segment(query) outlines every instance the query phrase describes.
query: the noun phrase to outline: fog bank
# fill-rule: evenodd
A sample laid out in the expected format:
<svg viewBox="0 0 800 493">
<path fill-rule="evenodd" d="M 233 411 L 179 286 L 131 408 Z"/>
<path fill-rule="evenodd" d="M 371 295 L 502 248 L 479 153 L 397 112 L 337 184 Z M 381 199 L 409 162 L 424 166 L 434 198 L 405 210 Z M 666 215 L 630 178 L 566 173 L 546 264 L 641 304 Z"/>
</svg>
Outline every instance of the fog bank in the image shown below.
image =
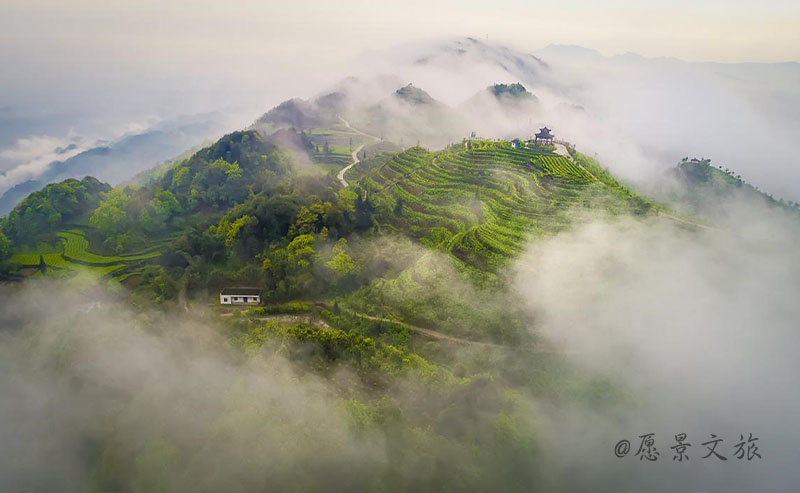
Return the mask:
<svg viewBox="0 0 800 493">
<path fill-rule="evenodd" d="M 800 345 L 797 323 L 800 318 L 800 258 L 797 248 L 800 232 L 797 222 L 774 212 L 740 210 L 736 228 L 692 230 L 665 219 L 638 221 L 628 219 L 596 220 L 535 245 L 518 263 L 517 285 L 540 322 L 542 333 L 575 364 L 610 379 L 630 398 L 606 403 L 602 410 L 576 406 L 551 410 L 548 443 L 561 466 L 562 481 L 576 490 L 657 491 L 792 491 L 797 478 L 794 468 L 800 459 L 797 449 L 800 433 L 796 425 L 800 404 L 794 385 L 800 366 L 796 355 Z M 733 455 L 741 433 L 747 439 L 752 432 L 763 459 L 739 460 Z M 634 456 L 645 433 L 654 433 L 660 457 L 652 463 Z M 712 433 L 725 440 L 718 448 L 729 460 L 701 459 L 709 451 L 702 445 Z M 687 433 L 689 462 L 673 461 L 676 434 Z M 632 448 L 627 458 L 614 457 L 614 444 L 628 438 Z"/>
<path fill-rule="evenodd" d="M 134 490 L 159 491 L 321 488 L 323 477 L 326 487 L 348 489 L 364 478 L 363 468 L 376 467 L 385 461 L 380 437 L 353 435 L 344 409 L 321 379 L 293 372 L 282 357 L 257 355 L 244 359 L 229 349 L 225 340 L 205 318 L 136 311 L 95 289 L 71 285 L 71 294 L 64 291 L 68 285 L 30 282 L 15 291 L 3 289 L 0 371 L 0 441 L 0 490 Z"/>
</svg>

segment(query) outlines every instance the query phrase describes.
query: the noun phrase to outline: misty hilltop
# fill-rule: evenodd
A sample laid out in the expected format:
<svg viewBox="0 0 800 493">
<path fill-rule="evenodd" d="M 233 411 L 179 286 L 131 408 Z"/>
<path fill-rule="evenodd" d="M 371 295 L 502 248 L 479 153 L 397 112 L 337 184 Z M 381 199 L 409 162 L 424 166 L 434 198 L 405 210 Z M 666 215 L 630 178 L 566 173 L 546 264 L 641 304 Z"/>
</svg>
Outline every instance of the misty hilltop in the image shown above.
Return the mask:
<svg viewBox="0 0 800 493">
<path fill-rule="evenodd" d="M 437 103 L 428 93 L 421 89 L 413 86 L 410 82 L 409 84 L 396 90 L 393 96 L 406 103 L 414 105 L 433 105 Z"/>
<path fill-rule="evenodd" d="M 749 206 L 756 209 L 767 207 L 793 212 L 797 210 L 797 203 L 774 197 L 749 183 L 742 176 L 727 168 L 723 169 L 722 165 L 713 166 L 711 159 L 683 158 L 676 167 L 666 171 L 663 179 L 652 188 L 652 193 L 677 209 L 689 214 L 709 217 L 715 220 L 733 220 L 739 209 L 729 210 L 730 203 L 735 203 L 738 207 Z"/>
<path fill-rule="evenodd" d="M 516 83 L 511 84 L 496 84 L 486 89 L 499 99 L 526 99 L 536 97 L 529 93 L 522 84 Z"/>
</svg>

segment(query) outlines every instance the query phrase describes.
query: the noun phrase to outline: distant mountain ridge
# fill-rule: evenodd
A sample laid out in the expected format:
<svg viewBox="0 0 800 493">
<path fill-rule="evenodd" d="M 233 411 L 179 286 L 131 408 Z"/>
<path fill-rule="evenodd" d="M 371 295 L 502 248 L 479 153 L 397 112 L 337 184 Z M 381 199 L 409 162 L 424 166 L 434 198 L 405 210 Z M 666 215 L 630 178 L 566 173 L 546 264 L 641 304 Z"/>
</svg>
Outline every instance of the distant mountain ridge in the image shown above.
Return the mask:
<svg viewBox="0 0 800 493">
<path fill-rule="evenodd" d="M 454 108 L 436 99 L 424 89 L 412 83 L 400 85 L 393 79 L 363 80 L 351 77 L 342 81 L 332 89 L 308 100 L 294 98 L 281 103 L 256 120 L 253 126 L 267 136 L 281 128 L 294 128 L 300 130 L 336 125 L 342 117 L 361 130 L 394 142 L 416 142 L 434 148 L 444 146 L 475 131 L 482 134 L 510 138 L 531 133 L 533 119 L 540 119 L 541 106 L 536 96 L 531 93 L 519 82 L 493 84 Z"/>
<path fill-rule="evenodd" d="M 40 176 L 18 183 L 0 195 L 0 216 L 8 213 L 17 203 L 28 195 L 50 183 L 62 181 L 68 178 L 82 178 L 86 176 L 93 176 L 104 182 L 118 184 L 165 161 L 173 158 L 202 143 L 209 137 L 222 130 L 214 114 L 207 114 L 188 117 L 165 123 L 143 132 L 124 136 L 114 142 L 100 144 L 61 161 L 53 161 Z"/>
</svg>

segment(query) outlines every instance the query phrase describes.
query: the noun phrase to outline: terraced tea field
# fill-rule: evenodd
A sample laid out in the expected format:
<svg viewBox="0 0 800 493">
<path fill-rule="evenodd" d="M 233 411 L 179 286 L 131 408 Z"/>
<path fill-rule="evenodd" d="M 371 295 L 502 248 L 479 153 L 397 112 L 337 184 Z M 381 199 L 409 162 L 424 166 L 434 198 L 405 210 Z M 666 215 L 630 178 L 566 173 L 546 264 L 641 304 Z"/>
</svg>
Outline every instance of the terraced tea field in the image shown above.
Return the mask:
<svg viewBox="0 0 800 493">
<path fill-rule="evenodd" d="M 96 254 L 89 251 L 89 243 L 83 231 L 78 229 L 56 232 L 59 241 L 55 248 L 61 253 L 52 252 L 53 247 L 42 246 L 39 250 L 20 253 L 15 253 L 11 258 L 11 262 L 22 268 L 38 268 L 42 259 L 43 259 L 48 269 L 55 269 L 59 271 L 88 272 L 98 277 L 116 278 L 130 273 L 126 267 L 134 267 L 146 260 L 160 256 L 160 252 L 156 251 L 145 252 L 137 254 L 117 256 L 108 256 Z"/>
<path fill-rule="evenodd" d="M 568 226 L 575 216 L 576 209 L 600 209 L 613 213 L 631 212 L 635 206 L 641 206 L 626 189 L 599 180 L 582 166 L 563 156 L 533 153 L 524 149 L 514 150 L 508 142 L 474 141 L 471 150 L 458 145 L 436 153 L 416 146 L 396 155 L 359 182 L 376 208 L 383 224 L 409 234 L 426 244 L 446 251 L 462 265 L 485 272 L 495 272 L 522 251 L 530 238 L 556 232 Z"/>
<path fill-rule="evenodd" d="M 69 230 L 57 233 L 57 236 L 63 240 L 63 256 L 71 261 L 90 265 L 109 264 L 115 264 L 153 258 L 159 256 L 160 252 L 152 252 L 121 256 L 105 256 L 92 253 L 88 251 L 89 243 L 86 239 L 82 230 Z"/>
</svg>

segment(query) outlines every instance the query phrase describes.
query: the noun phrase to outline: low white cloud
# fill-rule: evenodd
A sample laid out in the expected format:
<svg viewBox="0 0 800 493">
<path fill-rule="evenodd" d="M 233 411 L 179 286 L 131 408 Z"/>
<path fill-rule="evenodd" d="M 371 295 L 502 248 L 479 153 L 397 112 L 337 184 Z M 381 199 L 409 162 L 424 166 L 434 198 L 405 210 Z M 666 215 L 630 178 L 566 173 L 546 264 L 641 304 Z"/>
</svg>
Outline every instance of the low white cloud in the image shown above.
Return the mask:
<svg viewBox="0 0 800 493">
<path fill-rule="evenodd" d="M 5 168 L 0 177 L 0 193 L 4 192 L 10 188 L 27 180 L 38 178 L 45 173 L 53 162 L 62 161 L 78 154 L 86 149 L 86 143 L 81 137 L 74 135 L 63 137 L 40 135 L 18 139 L 13 147 L 0 150 L 0 161 Z"/>
<path fill-rule="evenodd" d="M 68 147 L 75 144 L 81 139 L 75 136 L 59 137 L 43 135 L 39 135 L 18 139 L 13 146 L 0 150 L 0 159 L 20 161 L 27 161 L 39 158 L 44 155 L 52 155 L 65 153 L 69 152 Z"/>
</svg>

